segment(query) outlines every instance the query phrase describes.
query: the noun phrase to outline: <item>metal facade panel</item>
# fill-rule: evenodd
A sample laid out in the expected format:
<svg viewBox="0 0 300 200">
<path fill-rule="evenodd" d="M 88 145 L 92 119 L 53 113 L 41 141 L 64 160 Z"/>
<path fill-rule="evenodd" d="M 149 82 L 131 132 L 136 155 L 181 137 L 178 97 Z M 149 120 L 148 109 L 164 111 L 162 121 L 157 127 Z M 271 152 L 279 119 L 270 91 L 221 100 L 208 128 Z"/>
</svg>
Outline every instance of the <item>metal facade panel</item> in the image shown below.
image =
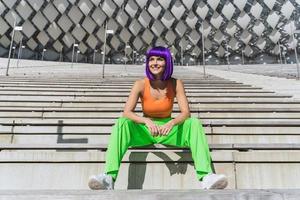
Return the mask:
<svg viewBox="0 0 300 200">
<path fill-rule="evenodd" d="M 248 56 L 256 56 L 261 53 L 276 54 L 272 49 L 276 47 L 278 40 L 281 43 L 283 54 L 289 54 L 289 50 L 295 48 L 300 38 L 296 35 L 295 40 L 290 37 L 300 26 L 294 20 L 299 18 L 296 10 L 300 5 L 298 0 L 287 0 L 281 1 L 271 0 L 261 2 L 256 0 L 234 0 L 230 1 L 220 0 L 209 0 L 205 1 L 197 0 L 127 0 L 46 0 L 0 0 L 0 35 L 2 39 L 1 48 L 5 48 L 5 42 L 7 38 L 11 39 L 11 32 L 16 19 L 16 26 L 23 26 L 23 31 L 17 31 L 14 40 L 17 44 L 22 38 L 24 46 L 30 45 L 29 49 L 38 49 L 35 47 L 46 45 L 48 49 L 56 52 L 62 48 L 54 43 L 63 45 L 63 50 L 69 55 L 75 40 L 81 43 L 81 54 L 79 58 L 91 57 L 90 53 L 96 46 L 103 45 L 105 24 L 108 23 L 108 29 L 113 30 L 114 34 L 107 37 L 108 52 L 105 52 L 111 56 L 129 45 L 135 50 L 139 49 L 141 55 L 146 49 L 156 44 L 160 44 L 174 48 L 175 57 L 180 58 L 180 45 L 184 44 L 183 54 L 191 56 L 198 54 L 197 46 L 202 48 L 202 34 L 204 39 L 206 51 L 205 56 L 212 55 L 218 52 L 223 52 L 222 47 L 230 57 L 240 53 L 247 48 Z M 224 47 L 224 43 L 229 44 L 229 51 Z"/>
</svg>

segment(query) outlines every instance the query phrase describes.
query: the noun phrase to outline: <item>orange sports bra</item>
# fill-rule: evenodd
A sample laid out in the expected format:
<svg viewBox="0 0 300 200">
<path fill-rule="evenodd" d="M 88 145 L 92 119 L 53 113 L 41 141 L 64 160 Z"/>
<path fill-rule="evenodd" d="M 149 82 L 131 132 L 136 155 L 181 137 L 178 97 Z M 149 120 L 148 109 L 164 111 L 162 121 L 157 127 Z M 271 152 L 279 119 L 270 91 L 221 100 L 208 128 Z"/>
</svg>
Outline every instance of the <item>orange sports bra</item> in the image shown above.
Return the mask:
<svg viewBox="0 0 300 200">
<path fill-rule="evenodd" d="M 150 82 L 148 78 L 145 78 L 144 92 L 142 98 L 141 96 L 142 106 L 144 116 L 154 118 L 164 118 L 171 117 L 173 106 L 175 94 L 172 83 L 172 79 L 167 80 L 167 92 L 166 97 L 165 97 L 161 99 L 155 99 L 152 95 L 151 97 L 150 88 Z"/>
</svg>

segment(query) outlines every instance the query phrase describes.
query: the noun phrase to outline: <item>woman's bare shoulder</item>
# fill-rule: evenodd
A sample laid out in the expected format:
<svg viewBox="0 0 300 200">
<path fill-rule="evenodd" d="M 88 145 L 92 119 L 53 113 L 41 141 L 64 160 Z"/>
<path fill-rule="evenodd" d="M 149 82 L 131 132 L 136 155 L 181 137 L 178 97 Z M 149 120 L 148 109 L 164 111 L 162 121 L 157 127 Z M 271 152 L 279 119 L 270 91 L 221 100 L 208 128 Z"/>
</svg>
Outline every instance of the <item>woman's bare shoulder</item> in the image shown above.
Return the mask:
<svg viewBox="0 0 300 200">
<path fill-rule="evenodd" d="M 176 79 L 176 85 L 180 85 L 178 86 L 183 85 L 183 83 L 182 79 Z"/>
<path fill-rule="evenodd" d="M 180 79 L 174 78 L 172 77 L 171 79 L 173 84 L 176 89 L 179 84 L 179 86 L 183 85 L 183 81 Z"/>
<path fill-rule="evenodd" d="M 142 91 L 144 88 L 145 83 L 145 79 L 138 79 L 140 80 L 136 80 L 134 84 L 134 88 L 135 88 L 140 91 Z"/>
<path fill-rule="evenodd" d="M 140 80 L 136 80 L 135 83 L 136 85 L 140 86 L 144 86 L 145 82 L 145 79 L 138 79 Z"/>
</svg>

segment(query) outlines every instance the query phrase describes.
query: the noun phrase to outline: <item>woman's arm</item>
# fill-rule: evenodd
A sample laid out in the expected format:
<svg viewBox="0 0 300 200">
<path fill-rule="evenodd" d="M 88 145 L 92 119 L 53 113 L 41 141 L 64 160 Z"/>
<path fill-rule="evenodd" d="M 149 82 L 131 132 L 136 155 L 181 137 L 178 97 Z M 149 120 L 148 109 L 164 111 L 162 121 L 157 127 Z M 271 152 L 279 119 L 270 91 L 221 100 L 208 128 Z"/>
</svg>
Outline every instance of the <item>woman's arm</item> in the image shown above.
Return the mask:
<svg viewBox="0 0 300 200">
<path fill-rule="evenodd" d="M 134 113 L 134 111 L 138 101 L 140 95 L 143 90 L 143 81 L 141 80 L 139 80 L 135 82 L 132 88 L 126 103 L 124 108 L 123 117 L 126 117 L 132 120 L 137 123 L 145 123 L 145 121 L 144 117 L 142 117 Z"/>
<path fill-rule="evenodd" d="M 185 91 L 183 83 L 181 80 L 177 80 L 176 83 L 176 97 L 180 111 L 180 113 L 177 117 L 172 120 L 174 125 L 179 124 L 183 122 L 189 117 L 190 117 L 190 111 L 188 102 Z"/>
<path fill-rule="evenodd" d="M 167 135 L 173 127 L 175 125 L 179 124 L 183 122 L 189 117 L 190 117 L 190 111 L 187 98 L 185 92 L 184 86 L 181 80 L 176 80 L 176 96 L 178 104 L 180 110 L 180 114 L 178 115 L 173 119 L 164 125 L 160 127 L 160 135 Z"/>
<path fill-rule="evenodd" d="M 144 84 L 143 80 L 139 80 L 135 82 L 132 88 L 129 96 L 126 103 L 124 108 L 123 117 L 126 117 L 132 120 L 137 123 L 140 123 L 145 124 L 153 135 L 157 135 L 159 132 L 159 128 L 156 124 L 155 125 L 151 119 L 137 115 L 134 111 L 139 98 L 144 88 Z"/>
</svg>

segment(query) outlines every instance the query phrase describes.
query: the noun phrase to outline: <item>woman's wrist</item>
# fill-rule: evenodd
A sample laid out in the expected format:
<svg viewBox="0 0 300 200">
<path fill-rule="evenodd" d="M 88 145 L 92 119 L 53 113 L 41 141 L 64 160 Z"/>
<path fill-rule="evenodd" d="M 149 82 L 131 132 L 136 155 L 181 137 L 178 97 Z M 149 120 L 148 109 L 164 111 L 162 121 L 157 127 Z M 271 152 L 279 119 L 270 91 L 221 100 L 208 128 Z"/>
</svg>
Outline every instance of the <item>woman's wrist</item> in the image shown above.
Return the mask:
<svg viewBox="0 0 300 200">
<path fill-rule="evenodd" d="M 173 126 L 175 126 L 175 122 L 174 119 L 170 120 L 169 123 Z"/>
<path fill-rule="evenodd" d="M 146 117 L 142 117 L 142 121 L 145 125 L 149 120 L 150 119 Z"/>
</svg>

